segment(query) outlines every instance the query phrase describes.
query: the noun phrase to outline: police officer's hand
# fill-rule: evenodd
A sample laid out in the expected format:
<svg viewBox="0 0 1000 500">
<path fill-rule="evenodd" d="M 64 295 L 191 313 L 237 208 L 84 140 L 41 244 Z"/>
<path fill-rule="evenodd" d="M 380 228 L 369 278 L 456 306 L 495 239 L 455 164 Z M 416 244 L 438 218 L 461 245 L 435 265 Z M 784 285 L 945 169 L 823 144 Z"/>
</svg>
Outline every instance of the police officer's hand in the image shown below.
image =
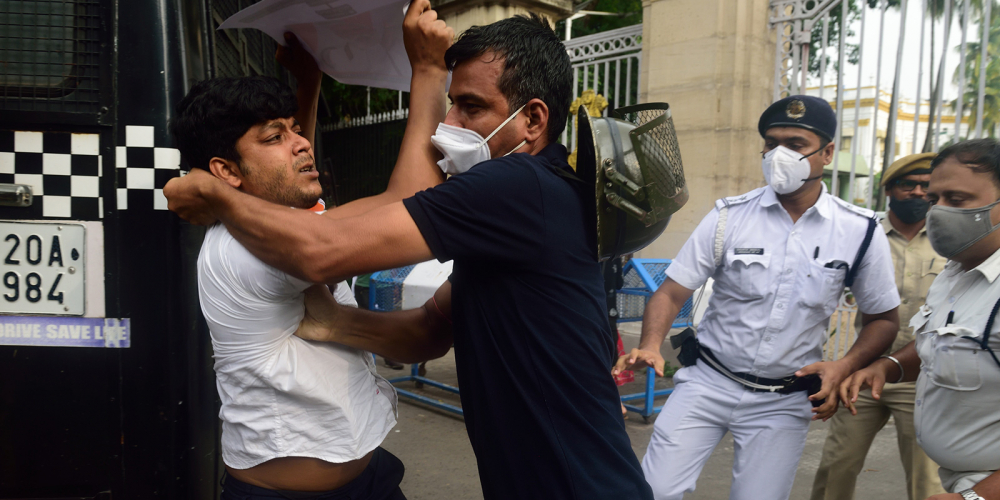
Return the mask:
<svg viewBox="0 0 1000 500">
<path fill-rule="evenodd" d="M 616 376 L 623 371 L 644 369 L 647 367 L 653 367 L 657 375 L 663 377 L 665 362 L 659 351 L 655 351 L 635 348 L 630 353 L 620 356 L 611 373 Z"/>
<path fill-rule="evenodd" d="M 185 176 L 171 179 L 164 187 L 163 192 L 168 201 L 168 208 L 183 219 L 193 224 L 200 225 L 210 225 L 217 221 L 206 195 L 213 189 L 220 187 L 227 189 L 232 189 L 222 181 L 203 169 L 195 168 Z"/>
<path fill-rule="evenodd" d="M 404 18 L 403 25 L 404 45 L 412 68 L 415 72 L 421 69 L 433 68 L 447 71 L 444 58 L 445 51 L 451 46 L 454 38 L 454 30 L 446 25 L 431 7 L 429 0 L 413 0 L 410 5 Z"/>
<path fill-rule="evenodd" d="M 821 419 L 825 421 L 835 414 L 838 407 L 837 390 L 841 383 L 850 373 L 850 367 L 842 360 L 827 362 L 819 362 L 806 366 L 795 373 L 798 378 L 813 374 L 818 374 L 822 382 L 820 391 L 808 397 L 811 401 L 827 400 L 821 405 L 813 408 L 813 420 Z"/>
<path fill-rule="evenodd" d="M 840 399 L 846 408 L 848 408 L 852 415 L 857 415 L 855 404 L 858 398 L 858 394 L 863 390 L 870 387 L 872 390 L 872 397 L 877 400 L 880 399 L 881 392 L 885 384 L 888 371 L 887 370 L 892 362 L 884 359 L 878 360 L 867 367 L 856 372 L 844 379 L 840 386 L 839 391 Z"/>
<path fill-rule="evenodd" d="M 284 37 L 286 45 L 277 47 L 275 59 L 294 76 L 299 85 L 309 84 L 307 85 L 317 86 L 321 83 L 323 74 L 320 70 L 314 58 L 302 45 L 298 38 L 292 32 L 285 32 Z"/>
<path fill-rule="evenodd" d="M 326 285 L 314 285 L 305 291 L 305 314 L 295 334 L 297 336 L 304 339 L 318 341 L 333 341 L 338 312 L 342 306 L 338 304 Z"/>
</svg>

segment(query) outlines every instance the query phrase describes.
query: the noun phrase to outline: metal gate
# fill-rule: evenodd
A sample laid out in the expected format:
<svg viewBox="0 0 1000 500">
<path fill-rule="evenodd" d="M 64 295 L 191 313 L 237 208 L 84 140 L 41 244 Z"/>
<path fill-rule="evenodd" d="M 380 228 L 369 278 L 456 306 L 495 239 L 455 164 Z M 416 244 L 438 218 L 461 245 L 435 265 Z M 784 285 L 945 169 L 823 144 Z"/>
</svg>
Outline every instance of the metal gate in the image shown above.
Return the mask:
<svg viewBox="0 0 1000 500">
<path fill-rule="evenodd" d="M 994 1 L 946 0 L 939 20 L 929 12 L 930 0 L 900 0 L 891 4 L 888 0 L 771 0 L 770 24 L 776 31 L 776 51 L 774 79 L 774 99 L 795 94 L 808 94 L 831 100 L 840 121 L 835 140 L 838 150 L 849 150 L 849 156 L 834 155 L 831 191 L 838 194 L 839 171 L 848 171 L 848 201 L 855 201 L 855 178 L 859 157 L 867 161 L 873 175 L 898 157 L 927 150 L 936 151 L 947 142 L 998 134 L 997 124 L 984 120 L 987 78 L 978 77 L 990 62 L 987 50 Z M 849 293 L 845 291 L 831 320 L 824 359 L 836 359 L 844 355 L 856 339 L 857 307 Z M 955 77 L 960 97 L 949 103 L 953 113 L 948 117 L 943 91 L 947 58 L 955 56 L 951 48 L 951 18 L 956 15 L 960 27 L 959 64 Z M 845 71 L 850 65 L 859 68 L 871 57 L 877 58 L 874 89 L 862 87 L 862 71 L 858 69 L 856 82 L 845 81 Z M 859 33 L 857 60 L 851 63 L 846 37 L 839 35 L 835 48 L 829 43 L 832 29 L 838 26 L 840 35 L 854 29 Z M 898 40 L 886 40 L 886 14 L 890 8 L 899 10 Z M 862 194 L 864 206 L 878 208 L 881 196 L 873 190 L 874 182 L 870 180 Z M 878 17 L 877 44 L 865 43 L 866 25 Z M 929 28 L 944 36 L 941 47 L 927 46 Z M 917 69 L 916 81 L 900 81 L 904 64 Z M 906 23 L 908 9 L 920 9 L 920 25 Z M 812 79 L 818 86 L 810 87 L 810 49 L 818 46 Z M 882 67 L 886 50 L 896 50 L 895 64 L 891 67 Z M 918 58 L 903 58 L 904 47 L 918 44 Z M 978 35 L 979 45 L 976 53 L 968 49 L 969 40 Z M 933 62 L 938 49 L 937 67 L 926 68 L 925 55 Z M 936 72 L 933 85 L 923 83 L 932 68 Z M 901 92 L 914 92 L 912 102 L 902 99 Z M 839 25 L 833 26 L 834 16 L 844 12 L 849 15 L 839 15 Z M 888 109 L 883 113 L 883 99 L 888 99 Z M 891 82 L 890 90 L 883 89 L 883 83 Z M 978 27 L 971 21 L 978 15 Z M 856 19 L 852 18 L 852 7 L 856 10 Z"/>
<path fill-rule="evenodd" d="M 993 1 L 944 0 L 941 20 L 930 15 L 928 0 L 771 0 L 770 25 L 776 29 L 776 45 L 774 99 L 793 94 L 813 94 L 833 101 L 840 124 L 835 139 L 836 144 L 850 149 L 850 164 L 841 164 L 841 154 L 834 157 L 831 192 L 837 193 L 838 171 L 849 171 L 848 201 L 855 201 L 854 182 L 858 157 L 864 155 L 874 174 L 899 156 L 922 151 L 925 138 L 930 137 L 926 150 L 937 151 L 948 139 L 956 141 L 984 136 L 984 110 L 987 78 L 980 78 L 981 69 L 988 66 L 988 38 Z M 948 118 L 942 90 L 946 82 L 943 70 L 950 54 L 951 18 L 957 16 L 960 27 L 959 68 L 956 78 L 961 97 L 950 104 L 953 113 Z M 845 82 L 845 69 L 850 65 L 860 68 L 867 58 L 878 58 L 874 90 L 866 96 L 860 69 L 855 82 Z M 856 64 L 850 61 L 846 37 L 840 35 L 835 48 L 830 46 L 832 15 L 849 12 L 840 16 L 839 34 L 855 29 L 860 33 Z M 934 89 L 924 88 L 925 53 L 934 61 L 933 50 L 940 50 Z M 915 92 L 913 102 L 901 101 L 901 71 L 904 65 L 916 66 L 917 79 L 906 83 L 906 92 Z M 885 40 L 886 14 L 890 7 L 900 12 L 897 40 Z M 811 46 L 818 46 L 816 74 L 818 89 L 808 87 Z M 879 24 L 877 44 L 865 43 L 865 26 L 877 14 Z M 927 46 L 929 27 L 943 35 L 943 50 Z M 870 208 L 879 201 L 870 181 L 864 194 L 864 205 Z M 917 26 L 906 24 L 907 9 L 920 9 L 922 22 Z M 903 58 L 904 46 L 919 44 L 919 57 L 909 60 Z M 896 50 L 895 67 L 882 68 L 886 50 Z M 978 33 L 979 54 L 968 53 L 968 41 Z M 865 120 L 861 118 L 865 101 L 875 102 Z M 887 115 L 879 116 L 883 98 L 889 99 Z M 995 124 L 985 123 L 986 134 L 996 135 Z M 852 9 L 859 10 L 857 22 L 852 22 Z M 976 58 L 980 63 L 967 67 L 966 62 Z M 883 84 L 891 81 L 891 91 L 883 90 Z M 976 15 L 980 26 L 969 26 Z M 827 90 L 827 82 L 834 82 L 834 89 Z M 928 117 L 933 111 L 934 121 L 929 123 Z"/>
<path fill-rule="evenodd" d="M 639 24 L 574 39 L 564 42 L 572 64 L 574 81 L 573 88 L 574 108 L 581 104 L 590 104 L 603 112 L 603 116 L 607 116 L 607 111 L 620 107 L 638 103 L 639 91 L 639 78 L 641 66 L 641 47 L 642 25 Z M 571 109 L 567 126 L 562 135 L 561 142 L 571 151 L 576 150 L 576 139 L 574 119 L 575 109 Z M 580 98 L 589 90 L 595 92 L 592 97 L 588 95 L 586 100 L 592 102 L 582 102 Z"/>
</svg>

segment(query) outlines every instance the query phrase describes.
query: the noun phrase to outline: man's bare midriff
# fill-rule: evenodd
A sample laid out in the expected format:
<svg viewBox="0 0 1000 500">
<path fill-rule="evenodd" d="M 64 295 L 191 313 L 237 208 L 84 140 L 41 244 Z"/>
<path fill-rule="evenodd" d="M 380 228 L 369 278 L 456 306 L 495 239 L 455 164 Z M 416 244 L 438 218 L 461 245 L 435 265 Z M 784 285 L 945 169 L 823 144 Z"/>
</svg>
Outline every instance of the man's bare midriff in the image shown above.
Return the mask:
<svg viewBox="0 0 1000 500">
<path fill-rule="evenodd" d="M 248 469 L 234 469 L 227 466 L 228 474 L 237 480 L 257 486 L 274 490 L 314 492 L 334 490 L 347 484 L 359 476 L 368 465 L 373 452 L 369 452 L 365 457 L 345 463 L 333 463 L 314 458 L 302 457 L 288 457 L 273 459 Z"/>
</svg>

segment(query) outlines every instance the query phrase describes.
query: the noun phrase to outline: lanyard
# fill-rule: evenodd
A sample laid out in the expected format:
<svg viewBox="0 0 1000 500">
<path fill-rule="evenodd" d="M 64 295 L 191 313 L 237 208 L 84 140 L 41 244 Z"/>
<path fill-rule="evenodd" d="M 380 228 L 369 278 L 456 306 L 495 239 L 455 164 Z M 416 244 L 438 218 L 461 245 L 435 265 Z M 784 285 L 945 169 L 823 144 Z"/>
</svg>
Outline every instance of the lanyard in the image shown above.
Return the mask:
<svg viewBox="0 0 1000 500">
<path fill-rule="evenodd" d="M 985 327 L 981 340 L 967 336 L 963 336 L 962 338 L 968 339 L 979 344 L 982 349 L 990 353 L 990 354 L 998 366 L 1000 366 L 1000 360 L 988 344 L 993 324 L 997 313 L 1000 308 L 1000 300 L 998 300 L 993 307 Z"/>
</svg>

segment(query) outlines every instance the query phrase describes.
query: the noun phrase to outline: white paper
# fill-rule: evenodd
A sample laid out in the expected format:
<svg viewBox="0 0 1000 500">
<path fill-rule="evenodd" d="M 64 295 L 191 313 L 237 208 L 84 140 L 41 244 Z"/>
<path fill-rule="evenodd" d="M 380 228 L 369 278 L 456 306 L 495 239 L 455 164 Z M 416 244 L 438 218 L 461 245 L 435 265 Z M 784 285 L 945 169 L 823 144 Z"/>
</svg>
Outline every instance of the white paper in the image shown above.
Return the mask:
<svg viewBox="0 0 1000 500">
<path fill-rule="evenodd" d="M 445 282 L 452 273 L 453 261 L 448 261 L 443 263 L 433 260 L 418 264 L 411 271 L 404 280 L 402 288 L 402 299 L 401 310 L 408 310 L 423 306 Z"/>
<path fill-rule="evenodd" d="M 316 60 L 321 70 L 341 83 L 409 91 L 411 70 L 403 43 L 402 21 L 410 0 L 263 0 L 228 18 L 218 29 L 253 28 L 261 30 L 284 46 L 284 32 L 293 32 Z"/>
</svg>

